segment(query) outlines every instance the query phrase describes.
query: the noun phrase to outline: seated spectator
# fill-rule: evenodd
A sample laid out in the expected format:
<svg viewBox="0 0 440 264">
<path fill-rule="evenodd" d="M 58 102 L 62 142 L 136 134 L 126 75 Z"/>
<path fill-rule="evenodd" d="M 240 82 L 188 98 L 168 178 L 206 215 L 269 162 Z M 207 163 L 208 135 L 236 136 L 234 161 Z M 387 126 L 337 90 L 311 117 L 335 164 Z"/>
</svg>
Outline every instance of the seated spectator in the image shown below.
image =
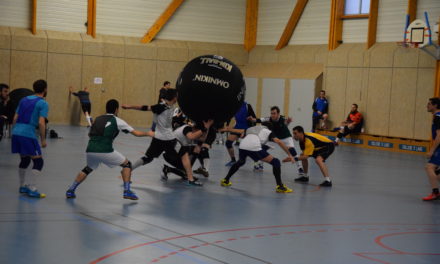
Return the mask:
<svg viewBox="0 0 440 264">
<path fill-rule="evenodd" d="M 358 105 L 356 104 L 352 104 L 351 109 L 351 110 L 345 121 L 342 122 L 340 127 L 334 129 L 334 131 L 340 131 L 337 135 L 336 143 L 338 143 L 341 138 L 346 136 L 352 133 L 360 133 L 362 130 L 363 122 L 363 118 L 362 114 L 358 111 Z"/>
<path fill-rule="evenodd" d="M 327 129 L 326 122 L 328 118 L 328 105 L 329 105 L 326 97 L 325 96 L 325 91 L 323 90 L 320 92 L 320 96 L 316 98 L 314 102 L 312 107 L 313 109 L 313 118 L 312 116 L 313 123 L 312 128 L 312 132 L 316 129 Z"/>
</svg>

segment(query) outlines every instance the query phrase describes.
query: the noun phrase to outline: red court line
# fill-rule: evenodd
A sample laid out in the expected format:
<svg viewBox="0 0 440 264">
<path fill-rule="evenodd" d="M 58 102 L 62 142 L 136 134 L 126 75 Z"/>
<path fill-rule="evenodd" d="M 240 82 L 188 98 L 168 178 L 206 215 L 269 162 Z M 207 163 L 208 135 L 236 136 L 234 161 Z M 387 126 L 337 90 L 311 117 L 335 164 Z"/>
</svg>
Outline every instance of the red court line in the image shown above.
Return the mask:
<svg viewBox="0 0 440 264">
<path fill-rule="evenodd" d="M 89 264 L 94 264 L 98 263 L 115 255 L 131 250 L 141 247 L 159 243 L 178 239 L 191 237 L 212 234 L 232 232 L 254 230 L 266 229 L 277 228 L 302 227 L 328 226 L 390 226 L 440 226 L 440 224 L 398 224 L 386 223 L 382 224 L 360 223 L 347 223 L 343 224 L 315 224 L 293 225 L 287 225 L 265 226 L 255 227 L 241 228 L 221 230 L 204 232 L 191 234 L 172 237 L 167 238 L 134 245 L 133 246 L 118 250 L 98 258 Z M 178 251 L 184 251 L 187 249 L 181 249 Z"/>
<path fill-rule="evenodd" d="M 375 239 L 375 243 L 384 248 L 393 252 L 397 254 L 412 255 L 440 255 L 440 253 L 414 253 L 401 251 L 386 245 L 382 242 L 383 239 L 389 237 L 402 235 L 415 234 L 440 234 L 440 232 L 403 232 L 399 233 L 393 233 L 387 234 L 380 236 Z"/>
</svg>

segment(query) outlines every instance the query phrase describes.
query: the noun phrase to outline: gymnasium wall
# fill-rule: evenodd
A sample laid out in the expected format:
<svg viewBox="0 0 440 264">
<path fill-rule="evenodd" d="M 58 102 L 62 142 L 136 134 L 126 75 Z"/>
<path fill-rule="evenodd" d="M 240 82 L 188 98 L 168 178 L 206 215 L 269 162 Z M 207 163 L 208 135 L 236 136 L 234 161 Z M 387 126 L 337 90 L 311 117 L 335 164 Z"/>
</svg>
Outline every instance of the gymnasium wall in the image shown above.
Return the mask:
<svg viewBox="0 0 440 264">
<path fill-rule="evenodd" d="M 160 39 L 241 44 L 244 38 L 246 4 L 246 0 L 185 0 L 169 21 L 156 36 Z M 171 2 L 171 0 L 107 0 L 97 2 L 97 33 L 105 35 L 126 36 L 141 38 L 153 24 Z M 37 28 L 41 30 L 48 30 L 84 33 L 86 30 L 85 23 L 87 19 L 87 1 L 47 0 L 37 0 Z M 327 44 L 328 40 L 331 0 L 309 0 L 289 44 L 294 45 Z M 259 0 L 257 45 L 276 45 L 296 4 L 297 0 Z M 402 41 L 408 0 L 380 0 L 379 5 L 377 41 L 382 42 Z M 32 1 L 26 0 L 1 0 L 0 5 L 0 26 L 20 27 L 25 28 L 30 27 Z M 367 19 L 344 20 L 343 41 L 347 43 L 360 43 L 366 41 L 368 23 Z M 437 22 L 440 14 L 440 0 L 419 0 L 417 7 L 417 18 L 423 19 L 423 12 L 428 11 L 431 27 Z"/>
<path fill-rule="evenodd" d="M 330 116 L 331 126 L 335 126 L 347 116 L 352 103 L 358 103 L 360 112 L 364 113 L 366 133 L 377 135 L 421 139 L 429 139 L 430 123 L 430 115 L 426 111 L 427 99 L 433 96 L 435 61 L 432 57 L 417 49 L 405 49 L 398 46 L 394 43 L 378 43 L 368 50 L 365 49 L 365 44 L 343 44 L 333 51 L 329 52 L 326 45 L 291 45 L 279 51 L 275 51 L 274 46 L 258 46 L 250 52 L 249 63 L 255 64 L 262 63 L 292 63 L 296 64 L 315 63 L 320 63 L 324 64 L 323 87 L 327 93 L 330 103 Z"/>
<path fill-rule="evenodd" d="M 158 91 L 164 81 L 169 80 L 174 85 L 179 73 L 187 61 L 197 56 L 207 54 L 218 54 L 232 59 L 237 65 L 245 65 L 248 60 L 248 54 L 243 49 L 241 45 L 227 44 L 203 43 L 179 41 L 163 41 L 159 40 L 149 44 L 141 44 L 137 38 L 98 35 L 96 40 L 85 34 L 50 31 L 39 31 L 34 37 L 28 29 L 0 27 L 0 82 L 8 83 L 12 89 L 19 88 L 31 88 L 34 81 L 41 78 L 48 81 L 49 89 L 47 99 L 50 106 L 49 120 L 53 123 L 72 124 L 85 123 L 81 114 L 78 99 L 73 96 L 69 96 L 68 90 L 69 84 L 77 89 L 84 86 L 89 88 L 91 95 L 93 116 L 105 113 L 105 103 L 108 99 L 117 98 L 121 103 L 136 104 L 152 104 L 157 103 Z M 119 115 L 133 125 L 146 127 L 151 124 L 152 114 L 138 111 L 124 111 Z M 94 77 L 99 77 L 103 79 L 103 84 L 95 84 Z"/>
</svg>

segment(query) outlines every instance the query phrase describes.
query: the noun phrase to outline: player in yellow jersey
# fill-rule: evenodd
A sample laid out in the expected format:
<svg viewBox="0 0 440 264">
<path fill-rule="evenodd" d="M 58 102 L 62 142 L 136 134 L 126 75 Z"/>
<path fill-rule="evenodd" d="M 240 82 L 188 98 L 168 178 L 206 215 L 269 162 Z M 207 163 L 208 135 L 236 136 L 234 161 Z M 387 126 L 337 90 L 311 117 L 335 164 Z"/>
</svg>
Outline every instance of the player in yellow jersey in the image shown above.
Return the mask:
<svg viewBox="0 0 440 264">
<path fill-rule="evenodd" d="M 329 176 L 328 169 L 325 163 L 326 159 L 333 153 L 335 147 L 334 142 L 326 137 L 319 134 L 313 133 L 305 133 L 303 127 L 299 126 L 295 126 L 293 130 L 294 139 L 299 141 L 302 152 L 298 160 L 302 160 L 305 175 L 307 175 L 308 169 L 308 158 L 311 157 L 315 158 L 316 163 L 319 167 L 325 179 L 319 186 L 326 187 L 332 187 L 332 182 Z M 309 180 L 308 176 L 302 176 L 294 180 L 297 182 L 307 183 Z"/>
</svg>

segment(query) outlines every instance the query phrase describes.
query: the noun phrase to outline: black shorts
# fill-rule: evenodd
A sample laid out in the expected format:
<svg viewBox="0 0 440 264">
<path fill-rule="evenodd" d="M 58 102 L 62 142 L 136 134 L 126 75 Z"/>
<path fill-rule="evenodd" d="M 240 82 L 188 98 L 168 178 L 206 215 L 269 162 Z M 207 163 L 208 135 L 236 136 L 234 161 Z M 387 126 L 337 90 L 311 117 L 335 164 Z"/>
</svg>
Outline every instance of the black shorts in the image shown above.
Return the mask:
<svg viewBox="0 0 440 264">
<path fill-rule="evenodd" d="M 317 158 L 319 156 L 321 156 L 322 157 L 324 161 L 332 154 L 335 148 L 334 144 L 332 143 L 330 143 L 325 146 L 313 152 L 312 157 Z"/>
<path fill-rule="evenodd" d="M 81 103 L 81 105 L 83 113 L 89 112 L 87 113 L 91 114 L 91 103 Z"/>
<path fill-rule="evenodd" d="M 156 138 L 153 138 L 150 145 L 145 154 L 148 157 L 152 158 L 156 158 L 160 156 L 163 152 L 167 152 L 172 154 L 173 152 L 177 154 L 175 147 L 177 142 L 175 139 L 171 140 L 160 140 Z"/>
<path fill-rule="evenodd" d="M 178 155 L 181 157 L 185 155 L 186 153 L 191 154 L 193 153 L 195 146 L 181 146 L 180 151 L 179 149 Z"/>
</svg>

